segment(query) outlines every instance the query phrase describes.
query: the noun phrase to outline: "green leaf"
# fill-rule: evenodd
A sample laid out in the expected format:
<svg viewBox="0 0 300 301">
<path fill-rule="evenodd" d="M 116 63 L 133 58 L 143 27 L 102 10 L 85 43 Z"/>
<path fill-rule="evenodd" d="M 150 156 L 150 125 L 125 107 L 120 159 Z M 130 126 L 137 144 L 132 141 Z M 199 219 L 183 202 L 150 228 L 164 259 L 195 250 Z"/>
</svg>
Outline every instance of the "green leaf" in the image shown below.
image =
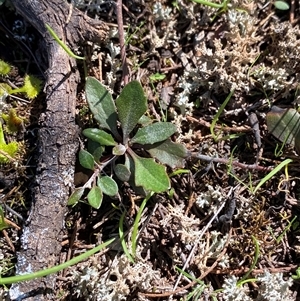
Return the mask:
<svg viewBox="0 0 300 301">
<path fill-rule="evenodd" d="M 94 169 L 94 158 L 90 153 L 85 150 L 80 150 L 79 153 L 79 161 L 81 165 L 85 168 L 92 170 Z"/>
<path fill-rule="evenodd" d="M 279 140 L 284 143 L 289 144 L 296 147 L 297 152 L 300 153 L 300 114 L 294 109 L 283 109 L 273 105 L 270 112 L 268 112 L 266 118 L 268 131 L 273 135 Z"/>
<path fill-rule="evenodd" d="M 68 206 L 71 205 L 76 205 L 79 201 L 81 198 L 83 194 L 85 189 L 82 187 L 78 187 L 80 188 L 75 188 L 74 192 L 71 195 L 68 200 L 67 204 Z"/>
<path fill-rule="evenodd" d="M 128 140 L 130 132 L 134 129 L 142 115 L 146 112 L 147 108 L 147 101 L 142 88 L 141 84 L 137 81 L 131 81 L 126 85 L 117 99 L 116 104 L 118 111 L 119 120 L 120 120 L 123 132 L 123 143 L 126 144 Z"/>
<path fill-rule="evenodd" d="M 288 10 L 290 8 L 288 3 L 284 1 L 275 1 L 274 4 L 275 7 L 280 10 Z"/>
<path fill-rule="evenodd" d="M 155 192 L 164 192 L 170 188 L 170 181 L 166 171 L 165 167 L 155 162 L 154 159 L 148 158 L 144 158 L 140 157 L 130 150 L 130 155 L 134 161 L 135 183 L 137 186 L 141 186 L 148 190 Z"/>
<path fill-rule="evenodd" d="M 113 136 L 106 132 L 102 130 L 95 128 L 88 128 L 82 131 L 83 135 L 92 140 L 99 143 L 100 145 L 107 146 L 113 146 L 117 144 L 114 139 Z"/>
<path fill-rule="evenodd" d="M 102 192 L 100 188 L 96 186 L 93 186 L 87 196 L 88 201 L 91 206 L 96 209 L 99 209 L 101 205 L 103 197 L 103 196 Z"/>
<path fill-rule="evenodd" d="M 146 126 L 152 123 L 153 121 L 151 118 L 145 115 L 141 116 L 140 120 L 139 118 L 138 124 L 143 125 L 141 126 Z"/>
<path fill-rule="evenodd" d="M 147 150 L 151 155 L 153 157 L 160 161 L 162 163 L 167 165 L 171 167 L 171 168 L 182 167 L 184 166 L 184 161 L 187 156 L 187 151 L 183 144 L 182 146 L 181 144 L 172 142 L 170 139 L 168 139 L 164 141 L 153 145 L 148 145 L 144 146 L 145 150 Z"/>
<path fill-rule="evenodd" d="M 149 81 L 155 82 L 160 81 L 164 79 L 165 79 L 166 75 L 164 74 L 156 73 L 151 75 L 150 75 L 149 79 L 151 80 Z"/>
<path fill-rule="evenodd" d="M 141 195 L 146 196 L 149 192 L 142 186 L 137 186 L 135 183 L 135 164 L 131 156 L 126 152 L 125 155 L 125 164 L 124 164 L 128 169 L 130 172 L 130 177 L 128 182 L 133 189 L 136 193 L 137 195 Z"/>
<path fill-rule="evenodd" d="M 135 136 L 131 139 L 131 143 L 148 144 L 153 144 L 165 140 L 175 133 L 177 131 L 177 127 L 173 124 L 169 122 L 158 122 L 156 123 L 155 123 L 139 129 L 138 130 Z"/>
<path fill-rule="evenodd" d="M 103 85 L 96 79 L 92 77 L 87 77 L 86 82 L 86 88 L 85 88 L 87 100 L 89 107 L 95 118 L 99 123 L 101 127 L 109 130 L 113 133 L 115 137 L 120 137 L 117 128 L 117 114 L 115 105 L 111 95 L 104 85 Z"/>
<path fill-rule="evenodd" d="M 88 152 L 92 154 L 96 162 L 99 162 L 103 152 L 104 152 L 105 148 L 106 147 L 102 146 L 98 143 L 92 140 L 88 139 L 88 144 L 87 148 Z"/>
<path fill-rule="evenodd" d="M 98 178 L 97 184 L 104 194 L 108 195 L 109 196 L 115 196 L 118 192 L 118 187 L 117 183 L 110 177 L 108 176 L 104 176 Z"/>
<path fill-rule="evenodd" d="M 123 164 L 118 164 L 114 166 L 114 172 L 117 177 L 122 181 L 125 182 L 129 181 L 131 173 L 129 169 Z"/>
</svg>

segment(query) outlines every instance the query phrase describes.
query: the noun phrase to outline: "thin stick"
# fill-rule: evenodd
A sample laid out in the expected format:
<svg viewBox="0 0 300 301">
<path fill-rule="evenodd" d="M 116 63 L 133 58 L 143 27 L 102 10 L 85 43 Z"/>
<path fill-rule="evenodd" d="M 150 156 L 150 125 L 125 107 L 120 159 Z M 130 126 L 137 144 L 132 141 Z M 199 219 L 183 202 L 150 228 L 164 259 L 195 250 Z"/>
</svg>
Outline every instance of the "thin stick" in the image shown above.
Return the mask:
<svg viewBox="0 0 300 301">
<path fill-rule="evenodd" d="M 122 10 L 122 0 L 117 0 L 116 9 L 117 20 L 119 37 L 119 41 L 121 50 L 120 49 L 121 54 L 122 68 L 123 73 L 122 75 L 124 83 L 125 86 L 129 81 L 129 73 L 128 66 L 126 60 L 126 49 L 124 33 L 123 17 Z"/>
<path fill-rule="evenodd" d="M 8 235 L 6 230 L 4 229 L 2 229 L 2 232 L 6 240 L 6 241 L 10 247 L 13 252 L 15 252 L 15 248 Z"/>
<path fill-rule="evenodd" d="M 294 22 L 295 5 L 295 0 L 291 0 L 290 11 L 290 17 L 289 19 L 291 24 L 295 23 Z"/>
<path fill-rule="evenodd" d="M 278 267 L 272 268 L 254 269 L 251 271 L 251 275 L 263 274 L 265 271 L 269 271 L 271 273 L 285 273 L 290 272 L 298 268 L 298 265 L 292 265 L 288 266 Z M 214 269 L 212 272 L 211 270 L 211 274 L 224 275 L 240 275 L 244 274 L 250 270 L 249 268 L 240 267 L 236 269 L 223 269 L 225 270 L 218 269 Z"/>
<path fill-rule="evenodd" d="M 215 157 L 211 157 L 206 155 L 202 155 L 198 153 L 191 153 L 191 157 L 200 159 L 201 160 L 205 161 L 218 163 L 225 164 L 232 164 L 232 165 L 242 169 L 246 169 L 253 170 L 262 171 L 264 172 L 273 170 L 274 166 L 273 168 L 272 166 L 266 167 L 256 164 L 245 164 L 238 161 L 232 161 L 229 159 Z"/>
</svg>

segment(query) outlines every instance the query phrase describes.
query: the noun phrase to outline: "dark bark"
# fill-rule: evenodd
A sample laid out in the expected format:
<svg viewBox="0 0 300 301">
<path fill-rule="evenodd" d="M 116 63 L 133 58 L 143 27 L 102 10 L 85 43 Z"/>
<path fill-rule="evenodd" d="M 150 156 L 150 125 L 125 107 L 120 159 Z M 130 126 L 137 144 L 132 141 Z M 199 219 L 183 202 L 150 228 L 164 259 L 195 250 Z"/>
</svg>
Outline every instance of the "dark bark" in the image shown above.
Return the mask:
<svg viewBox="0 0 300 301">
<path fill-rule="evenodd" d="M 103 40 L 107 27 L 101 22 L 92 20 L 77 10 L 73 8 L 70 20 L 67 19 L 71 8 L 66 0 L 54 0 L 50 1 L 42 0 L 11 0 L 17 11 L 40 32 L 43 37 L 49 66 L 46 76 L 47 78 L 45 87 L 46 97 L 46 112 L 40 117 L 39 142 L 39 159 L 30 215 L 23 229 L 21 240 L 21 249 L 17 255 L 17 274 L 23 274 L 44 269 L 57 264 L 61 248 L 61 237 L 66 209 L 66 202 L 69 195 L 74 173 L 74 165 L 78 143 L 78 129 L 75 123 L 75 109 L 77 84 L 79 80 L 79 74 L 76 67 L 76 61 L 68 56 L 65 52 L 53 39 L 46 30 L 44 24 L 48 23 L 62 40 L 72 48 L 83 40 L 98 41 Z M 10 300 L 55 300 L 55 274 L 41 279 L 15 284 L 10 289 Z"/>
</svg>

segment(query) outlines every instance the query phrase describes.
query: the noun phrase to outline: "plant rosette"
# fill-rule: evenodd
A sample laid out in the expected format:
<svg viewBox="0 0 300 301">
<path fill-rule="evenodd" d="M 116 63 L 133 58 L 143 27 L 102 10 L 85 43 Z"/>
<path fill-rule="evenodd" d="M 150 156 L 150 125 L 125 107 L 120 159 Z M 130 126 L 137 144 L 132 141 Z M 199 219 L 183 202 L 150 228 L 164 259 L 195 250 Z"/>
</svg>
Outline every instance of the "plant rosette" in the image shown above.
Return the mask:
<svg viewBox="0 0 300 301">
<path fill-rule="evenodd" d="M 141 85 L 138 81 L 133 81 L 127 84 L 121 92 L 118 98 L 114 101 L 109 91 L 96 78 L 88 77 L 86 81 L 86 98 L 90 109 L 95 119 L 99 124 L 99 128 L 88 128 L 83 131 L 83 135 L 88 138 L 88 150 L 81 149 L 79 153 L 79 161 L 82 166 L 93 171 L 93 174 L 84 186 L 76 188 L 69 199 L 68 205 L 76 205 L 84 195 L 85 189 L 89 189 L 87 200 L 91 206 L 98 209 L 101 205 L 104 194 L 114 197 L 118 192 L 118 186 L 115 178 L 122 182 L 128 182 L 138 192 L 145 192 L 150 191 L 158 193 L 167 191 L 170 187 L 170 180 L 166 170 L 166 165 L 171 168 L 182 167 L 187 154 L 186 148 L 181 144 L 173 142 L 170 137 L 177 132 L 176 126 L 170 122 L 154 122 L 145 115 L 147 108 L 147 100 Z M 103 170 L 110 164 L 111 176 L 106 175 Z"/>
</svg>

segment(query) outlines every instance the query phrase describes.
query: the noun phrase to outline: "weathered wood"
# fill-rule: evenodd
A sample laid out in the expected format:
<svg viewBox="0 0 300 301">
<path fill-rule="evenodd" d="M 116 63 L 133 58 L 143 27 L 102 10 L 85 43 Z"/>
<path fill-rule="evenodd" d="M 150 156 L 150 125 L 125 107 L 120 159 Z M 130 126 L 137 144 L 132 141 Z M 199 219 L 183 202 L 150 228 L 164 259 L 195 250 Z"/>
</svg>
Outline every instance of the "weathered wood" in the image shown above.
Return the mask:
<svg viewBox="0 0 300 301">
<path fill-rule="evenodd" d="M 54 0 L 50 1 L 42 0 L 11 0 L 18 12 L 40 32 L 43 37 L 48 61 L 47 79 L 45 84 L 46 102 L 46 110 L 40 119 L 39 140 L 39 159 L 36 177 L 36 186 L 33 191 L 33 196 L 30 214 L 22 233 L 21 242 L 21 249 L 17 255 L 17 274 L 24 274 L 43 269 L 57 264 L 61 248 L 61 237 L 66 209 L 66 202 L 70 192 L 70 188 L 73 184 L 74 166 L 78 144 L 78 129 L 75 123 L 75 115 L 76 93 L 79 76 L 76 65 L 76 61 L 68 56 L 65 52 L 53 39 L 46 30 L 44 24 L 48 23 L 62 40 L 71 47 L 76 46 L 82 40 L 102 41 L 108 28 L 101 22 L 94 21 L 75 9 L 71 10 L 71 6 L 64 0 Z M 55 274 L 45 278 L 32 281 L 15 284 L 10 288 L 10 300 L 55 300 Z"/>
</svg>

